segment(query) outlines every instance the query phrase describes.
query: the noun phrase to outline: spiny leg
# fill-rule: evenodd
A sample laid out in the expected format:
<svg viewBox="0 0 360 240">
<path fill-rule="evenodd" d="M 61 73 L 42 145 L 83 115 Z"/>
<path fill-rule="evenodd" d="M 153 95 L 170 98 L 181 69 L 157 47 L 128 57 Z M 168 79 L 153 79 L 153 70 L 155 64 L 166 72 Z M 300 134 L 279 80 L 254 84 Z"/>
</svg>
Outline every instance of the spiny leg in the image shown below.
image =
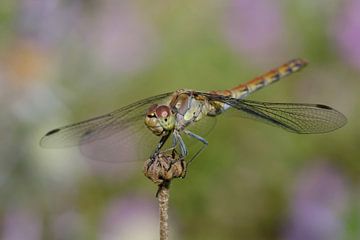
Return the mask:
<svg viewBox="0 0 360 240">
<path fill-rule="evenodd" d="M 147 163 L 147 168 L 148 170 L 150 166 L 154 163 L 156 155 L 160 152 L 159 151 L 163 146 L 164 145 L 171 134 L 170 132 L 166 134 L 167 135 L 162 136 L 155 150 L 151 156 L 150 155 L 150 160 L 148 164 Z"/>
<path fill-rule="evenodd" d="M 170 132 L 166 134 L 167 135 L 162 136 L 159 142 L 153 155 L 159 152 L 159 151 L 163 146 L 171 134 Z"/>
<path fill-rule="evenodd" d="M 203 143 L 203 145 L 192 157 L 189 161 L 187 165 L 188 165 L 208 146 L 208 141 L 203 138 L 200 136 L 188 130 L 184 130 L 184 133 L 191 137 L 196 139 L 202 143 Z"/>
<path fill-rule="evenodd" d="M 180 157 L 183 158 L 187 156 L 188 155 L 188 151 L 186 146 L 179 132 L 175 130 L 173 133 L 174 135 L 175 140 L 173 141 L 176 141 L 176 144 L 179 144 L 180 150 Z"/>
<path fill-rule="evenodd" d="M 183 169 L 184 169 L 183 173 L 181 177 L 183 178 L 186 176 L 187 168 L 186 169 L 187 164 L 184 159 L 188 155 L 188 151 L 186 146 L 179 132 L 175 130 L 173 133 L 173 145 L 172 154 L 174 155 L 178 154 L 176 150 L 176 147 L 178 143 L 180 148 L 179 160 L 176 161 L 180 161 Z M 175 163 L 174 161 L 171 165 Z"/>
</svg>

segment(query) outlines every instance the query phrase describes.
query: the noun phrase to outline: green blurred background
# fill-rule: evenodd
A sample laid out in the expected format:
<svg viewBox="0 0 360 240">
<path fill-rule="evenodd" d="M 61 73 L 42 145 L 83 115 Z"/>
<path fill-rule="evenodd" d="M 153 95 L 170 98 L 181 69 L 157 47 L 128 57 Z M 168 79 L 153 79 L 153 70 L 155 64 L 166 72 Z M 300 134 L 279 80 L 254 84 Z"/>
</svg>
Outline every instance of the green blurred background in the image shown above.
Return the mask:
<svg viewBox="0 0 360 240">
<path fill-rule="evenodd" d="M 0 233 L 0 238 L 8 240 L 27 239 L 158 239 L 158 213 L 155 195 L 156 187 L 142 175 L 142 165 L 127 166 L 86 159 L 75 149 L 48 150 L 39 147 L 39 139 L 49 129 L 108 112 L 142 98 L 182 88 L 205 90 L 226 89 L 248 80 L 295 57 L 305 58 L 311 63 L 306 69 L 250 96 L 250 99 L 279 102 L 302 102 L 327 104 L 343 112 L 348 117 L 348 124 L 336 132 L 320 135 L 298 135 L 246 119 L 220 117 L 215 128 L 207 138 L 210 144 L 206 151 L 193 163 L 185 179 L 173 181 L 170 200 L 171 239 L 242 239 L 255 240 L 266 239 L 305 240 L 360 239 L 359 177 L 360 163 L 359 83 L 360 69 L 360 0 L 311 1 L 307 0 L 286 1 L 264 0 L 189 1 L 99 0 L 1 0 L 0 5 Z"/>
</svg>

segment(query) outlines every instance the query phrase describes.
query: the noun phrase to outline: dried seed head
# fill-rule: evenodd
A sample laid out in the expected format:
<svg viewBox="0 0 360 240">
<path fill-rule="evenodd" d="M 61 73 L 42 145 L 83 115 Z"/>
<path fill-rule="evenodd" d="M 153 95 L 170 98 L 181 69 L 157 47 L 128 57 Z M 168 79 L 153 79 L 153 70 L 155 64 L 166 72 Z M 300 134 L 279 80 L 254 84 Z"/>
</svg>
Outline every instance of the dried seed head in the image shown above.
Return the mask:
<svg viewBox="0 0 360 240">
<path fill-rule="evenodd" d="M 170 153 L 160 152 L 153 158 L 147 160 L 144 165 L 144 175 L 154 182 L 155 184 L 159 185 L 166 181 L 170 181 L 175 178 L 183 178 L 186 173 L 186 164 L 184 160 L 175 154 Z"/>
</svg>

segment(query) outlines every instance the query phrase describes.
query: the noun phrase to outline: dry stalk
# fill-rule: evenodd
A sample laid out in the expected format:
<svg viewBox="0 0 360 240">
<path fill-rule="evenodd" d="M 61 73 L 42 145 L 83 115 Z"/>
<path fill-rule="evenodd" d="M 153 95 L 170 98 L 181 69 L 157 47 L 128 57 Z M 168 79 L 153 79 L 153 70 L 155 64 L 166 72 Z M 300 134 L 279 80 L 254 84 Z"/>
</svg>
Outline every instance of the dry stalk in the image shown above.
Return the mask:
<svg viewBox="0 0 360 240">
<path fill-rule="evenodd" d="M 171 180 L 175 178 L 183 178 L 186 173 L 186 164 L 184 160 L 180 158 L 173 150 L 171 153 L 161 152 L 156 155 L 152 159 L 148 159 L 145 163 L 144 168 L 144 172 L 145 176 L 158 185 L 158 190 L 156 194 L 159 203 L 160 221 L 160 240 L 168 240 L 169 235 L 168 212 L 170 192 L 169 191 Z"/>
<path fill-rule="evenodd" d="M 164 181 L 159 187 L 157 194 L 158 198 L 159 205 L 160 219 L 160 240 L 168 240 L 169 238 L 169 234 L 168 215 L 168 211 L 170 192 L 169 194 L 170 181 Z"/>
</svg>

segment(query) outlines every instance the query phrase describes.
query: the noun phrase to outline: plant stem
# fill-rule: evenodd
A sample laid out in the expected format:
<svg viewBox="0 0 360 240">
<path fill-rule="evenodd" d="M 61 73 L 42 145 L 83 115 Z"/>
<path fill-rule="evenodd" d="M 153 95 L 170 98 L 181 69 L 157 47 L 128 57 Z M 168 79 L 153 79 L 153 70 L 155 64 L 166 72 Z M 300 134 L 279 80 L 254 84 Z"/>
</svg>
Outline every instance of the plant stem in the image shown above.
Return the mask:
<svg viewBox="0 0 360 240">
<path fill-rule="evenodd" d="M 160 231 L 160 240 L 169 240 L 168 210 L 170 193 L 169 194 L 170 183 L 172 179 L 177 178 L 184 178 L 186 173 L 186 163 L 183 159 L 178 156 L 174 150 L 170 152 L 160 152 L 145 162 L 143 171 L 145 176 L 158 185 L 158 190 L 156 194 L 159 203 Z"/>
<path fill-rule="evenodd" d="M 169 190 L 170 185 L 170 181 L 164 181 L 163 183 L 159 185 L 159 187 L 157 195 L 159 204 L 160 220 L 160 240 L 168 240 L 169 238 L 169 234 L 168 215 L 169 199 L 170 195 Z"/>
</svg>

